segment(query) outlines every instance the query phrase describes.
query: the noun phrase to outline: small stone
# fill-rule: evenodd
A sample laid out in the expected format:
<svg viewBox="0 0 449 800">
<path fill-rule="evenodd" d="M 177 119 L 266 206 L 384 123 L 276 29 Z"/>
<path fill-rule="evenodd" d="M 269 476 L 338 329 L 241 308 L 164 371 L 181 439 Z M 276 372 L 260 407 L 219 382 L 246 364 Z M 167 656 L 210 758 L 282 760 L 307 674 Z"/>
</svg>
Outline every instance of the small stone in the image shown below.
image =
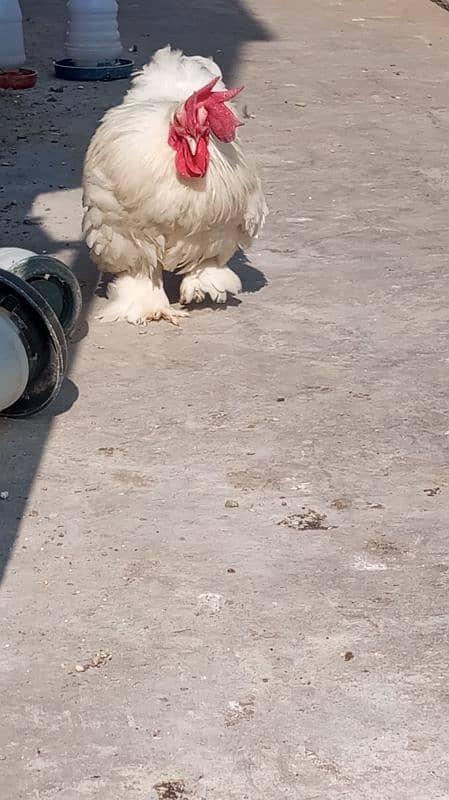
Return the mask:
<svg viewBox="0 0 449 800">
<path fill-rule="evenodd" d="M 185 783 L 181 780 L 169 780 L 154 785 L 153 787 L 158 796 L 159 800 L 183 800 L 185 797 Z"/>
<path fill-rule="evenodd" d="M 238 508 L 239 506 L 239 502 L 235 500 L 226 500 L 225 505 L 226 508 Z"/>
<path fill-rule="evenodd" d="M 439 486 L 435 487 L 427 488 L 423 490 L 426 495 L 430 497 L 431 497 L 435 496 L 441 492 L 441 490 Z"/>
<path fill-rule="evenodd" d="M 295 530 L 327 530 L 329 526 L 325 525 L 327 517 L 326 514 L 321 513 L 309 508 L 303 507 L 299 513 L 292 513 L 277 523 L 279 526 L 283 526 Z"/>
<path fill-rule="evenodd" d="M 250 119 L 255 118 L 255 115 L 249 110 L 247 105 L 245 105 L 242 110 L 243 116 L 246 119 Z"/>
<path fill-rule="evenodd" d="M 9 492 L 7 491 L 1 491 L 0 494 L 0 499 L 3 500 L 8 500 L 9 496 Z"/>
<path fill-rule="evenodd" d="M 345 661 L 347 662 L 352 660 L 354 659 L 354 655 L 352 651 L 346 651 L 343 656 Z"/>
<path fill-rule="evenodd" d="M 198 601 L 197 614 L 205 611 L 214 614 L 221 612 L 224 604 L 224 597 L 217 593 L 210 592 L 206 592 L 199 595 L 197 599 Z"/>
<path fill-rule="evenodd" d="M 103 665 L 108 662 L 111 658 L 111 654 L 106 651 L 100 651 L 92 657 L 89 662 L 88 666 L 92 668 L 97 668 Z"/>
<path fill-rule="evenodd" d="M 86 666 L 81 664 L 77 664 L 75 667 L 75 671 L 79 673 L 81 673 L 85 672 L 87 668 Z"/>
<path fill-rule="evenodd" d="M 337 509 L 338 510 L 343 510 L 351 508 L 352 504 L 351 500 L 350 499 L 345 497 L 340 497 L 342 498 L 336 498 L 336 499 L 332 501 L 331 505 L 332 507 Z"/>
</svg>

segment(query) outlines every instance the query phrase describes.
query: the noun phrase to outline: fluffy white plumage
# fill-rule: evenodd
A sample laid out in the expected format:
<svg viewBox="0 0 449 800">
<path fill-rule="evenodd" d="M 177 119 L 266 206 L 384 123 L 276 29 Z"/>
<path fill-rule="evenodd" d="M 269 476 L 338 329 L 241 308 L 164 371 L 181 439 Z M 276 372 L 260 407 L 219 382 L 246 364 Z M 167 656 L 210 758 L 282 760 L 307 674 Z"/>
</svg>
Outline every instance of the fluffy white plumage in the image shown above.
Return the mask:
<svg viewBox="0 0 449 800">
<path fill-rule="evenodd" d="M 169 128 L 175 113 L 188 97 L 216 77 L 220 78 L 214 90 L 221 91 L 225 89 L 219 68 L 212 60 L 197 56 L 188 57 L 168 47 L 157 52 L 151 62 L 136 77 L 122 104 L 108 111 L 92 140 L 86 156 L 83 180 L 83 232 L 93 260 L 102 271 L 117 274 L 104 317 L 111 320 L 124 319 L 134 324 L 164 318 L 176 324 L 186 312 L 172 309 L 163 288 L 162 270 L 179 270 L 184 276 L 181 286 L 181 304 L 200 302 L 208 295 L 216 302 L 225 302 L 228 293 L 237 293 L 241 288 L 240 279 L 226 264 L 239 247 L 247 247 L 263 226 L 267 209 L 255 167 L 244 155 L 238 140 L 226 144 L 211 135 L 209 145 L 210 163 L 204 178 L 182 179 L 175 168 L 175 153 L 168 143 Z"/>
</svg>

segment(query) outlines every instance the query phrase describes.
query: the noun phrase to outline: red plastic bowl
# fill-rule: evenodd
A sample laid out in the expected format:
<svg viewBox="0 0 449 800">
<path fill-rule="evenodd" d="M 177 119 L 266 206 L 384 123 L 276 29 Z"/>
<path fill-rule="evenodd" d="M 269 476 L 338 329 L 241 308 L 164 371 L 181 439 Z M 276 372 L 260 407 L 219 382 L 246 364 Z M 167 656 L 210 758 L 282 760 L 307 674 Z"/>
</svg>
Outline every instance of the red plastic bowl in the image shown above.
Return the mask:
<svg viewBox="0 0 449 800">
<path fill-rule="evenodd" d="M 0 71 L 0 89 L 10 89 L 17 90 L 26 89 L 34 87 L 37 81 L 37 74 L 34 70 L 22 69 L 6 71 Z"/>
</svg>

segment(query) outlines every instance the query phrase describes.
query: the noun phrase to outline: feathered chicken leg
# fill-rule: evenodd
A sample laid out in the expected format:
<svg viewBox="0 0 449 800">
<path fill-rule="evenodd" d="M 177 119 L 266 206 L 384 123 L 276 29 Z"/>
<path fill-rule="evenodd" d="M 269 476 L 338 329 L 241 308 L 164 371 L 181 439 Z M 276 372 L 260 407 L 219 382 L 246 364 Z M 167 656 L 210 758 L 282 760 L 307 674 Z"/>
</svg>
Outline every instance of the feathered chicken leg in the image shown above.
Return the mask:
<svg viewBox="0 0 449 800">
<path fill-rule="evenodd" d="M 226 302 L 228 294 L 236 295 L 242 290 L 242 285 L 238 276 L 228 266 L 218 266 L 216 261 L 211 260 L 204 262 L 187 273 L 182 281 L 180 291 L 180 304 L 185 305 L 203 302 L 207 294 L 213 302 L 221 304 Z"/>
<path fill-rule="evenodd" d="M 124 320 L 134 325 L 146 324 L 150 321 L 163 319 L 179 327 L 180 318 L 188 316 L 188 312 L 171 307 L 167 296 L 164 290 L 162 280 L 162 267 L 152 271 L 151 275 L 141 275 L 135 276 L 124 274 L 118 276 L 108 289 L 108 297 L 110 301 L 101 316 L 104 321 Z"/>
<path fill-rule="evenodd" d="M 101 176 L 97 171 L 96 176 L 98 184 L 94 186 L 87 184 L 85 191 L 85 204 L 87 208 L 83 222 L 83 227 L 87 244 L 91 251 L 91 257 L 102 271 L 116 273 L 117 277 L 110 285 L 108 291 L 109 303 L 100 317 L 105 321 L 125 320 L 132 324 L 145 324 L 150 321 L 164 319 L 175 325 L 179 325 L 179 318 L 188 316 L 187 312 L 173 309 L 163 288 L 162 267 L 159 259 L 163 246 L 163 237 L 156 237 L 150 241 L 136 235 L 130 230 L 127 235 L 104 222 L 104 214 L 92 203 L 100 201 L 98 195 L 104 189 L 99 185 Z M 113 205 L 116 201 L 112 195 L 108 195 L 108 202 Z"/>
</svg>

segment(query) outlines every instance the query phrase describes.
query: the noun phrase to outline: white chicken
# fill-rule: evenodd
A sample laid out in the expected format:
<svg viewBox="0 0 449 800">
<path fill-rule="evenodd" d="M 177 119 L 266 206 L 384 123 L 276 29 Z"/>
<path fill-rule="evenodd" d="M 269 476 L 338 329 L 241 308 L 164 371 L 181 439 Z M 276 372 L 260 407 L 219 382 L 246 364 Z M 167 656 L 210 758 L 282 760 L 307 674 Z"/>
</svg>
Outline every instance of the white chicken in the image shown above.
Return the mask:
<svg viewBox="0 0 449 800">
<path fill-rule="evenodd" d="M 226 90 L 220 70 L 213 60 L 198 56 L 188 57 L 168 47 L 157 52 L 150 63 L 134 78 L 132 86 L 121 104 L 106 113 L 90 144 L 85 160 L 83 180 L 83 232 L 93 260 L 101 271 L 119 275 L 109 287 L 110 301 L 102 317 L 107 320 L 125 320 L 136 325 L 163 318 L 175 324 L 188 312 L 171 307 L 163 286 L 163 270 L 181 272 L 180 304 L 185 305 L 203 301 L 207 295 L 218 304 L 241 290 L 240 278 L 226 265 L 238 248 L 247 246 L 262 228 L 267 210 L 259 179 L 254 166 L 244 155 L 236 137 L 236 129 L 240 124 L 229 102 L 242 90 Z"/>
</svg>

